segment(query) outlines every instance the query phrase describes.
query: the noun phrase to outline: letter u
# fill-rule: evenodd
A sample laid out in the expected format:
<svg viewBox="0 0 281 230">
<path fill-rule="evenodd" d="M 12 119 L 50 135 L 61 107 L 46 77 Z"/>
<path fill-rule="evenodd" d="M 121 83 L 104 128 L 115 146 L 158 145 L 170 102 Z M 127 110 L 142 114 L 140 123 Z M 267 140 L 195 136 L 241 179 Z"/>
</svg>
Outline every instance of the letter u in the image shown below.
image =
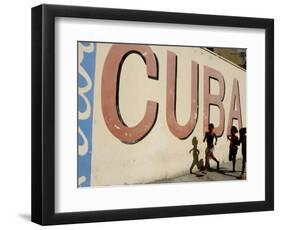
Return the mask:
<svg viewBox="0 0 281 230">
<path fill-rule="evenodd" d="M 176 94 L 177 86 L 176 88 L 177 68 L 177 56 L 172 52 L 168 51 L 167 60 L 167 82 L 166 117 L 167 122 L 169 129 L 174 135 L 180 139 L 185 139 L 190 136 L 194 129 L 195 128 L 198 116 L 199 101 L 198 96 L 198 90 L 199 84 L 198 86 L 199 70 L 198 72 L 199 64 L 192 60 L 192 66 L 191 101 L 191 109 L 189 121 L 184 125 L 178 124 L 176 116 Z"/>
</svg>

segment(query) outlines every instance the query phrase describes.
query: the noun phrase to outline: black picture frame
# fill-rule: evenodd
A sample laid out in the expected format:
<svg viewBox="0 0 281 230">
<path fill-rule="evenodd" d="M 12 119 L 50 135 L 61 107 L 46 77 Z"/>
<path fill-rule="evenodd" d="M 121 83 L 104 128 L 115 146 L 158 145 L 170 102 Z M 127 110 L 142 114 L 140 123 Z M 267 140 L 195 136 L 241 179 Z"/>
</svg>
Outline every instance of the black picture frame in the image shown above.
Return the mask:
<svg viewBox="0 0 281 230">
<path fill-rule="evenodd" d="M 180 13 L 145 11 L 103 8 L 51 5 L 42 5 L 32 8 L 32 203 L 31 207 L 32 221 L 42 225 L 65 224 L 91 222 L 170 217 L 231 213 L 274 210 L 274 204 L 274 23 L 274 19 L 238 17 Z M 219 26 L 247 28 L 258 28 L 265 29 L 265 133 L 265 201 L 259 201 L 195 205 L 129 209 L 64 213 L 55 213 L 55 73 L 55 17 L 63 17 L 116 20 L 162 23 L 185 24 Z"/>
</svg>

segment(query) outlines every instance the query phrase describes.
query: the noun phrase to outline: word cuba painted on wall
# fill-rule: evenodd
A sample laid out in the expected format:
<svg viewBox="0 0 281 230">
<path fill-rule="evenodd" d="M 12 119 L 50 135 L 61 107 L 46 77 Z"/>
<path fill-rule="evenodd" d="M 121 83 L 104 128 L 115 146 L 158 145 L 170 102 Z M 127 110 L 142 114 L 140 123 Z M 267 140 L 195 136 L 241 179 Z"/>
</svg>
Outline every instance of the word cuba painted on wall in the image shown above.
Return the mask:
<svg viewBox="0 0 281 230">
<path fill-rule="evenodd" d="M 84 187 L 102 185 L 113 185 L 147 183 L 184 174 L 192 162 L 190 156 L 186 154 L 187 150 L 192 147 L 192 139 L 198 139 L 198 151 L 204 153 L 203 138 L 209 124 L 213 123 L 215 127 L 214 131 L 219 139 L 216 149 L 218 158 L 222 161 L 227 160 L 228 144 L 226 138 L 232 126 L 236 125 L 238 129 L 246 126 L 246 70 L 205 48 L 197 47 L 155 45 L 107 43 L 97 42 L 78 42 L 78 128 L 77 132 L 78 140 L 78 187 Z"/>
<path fill-rule="evenodd" d="M 158 69 L 161 64 L 157 61 L 157 57 L 149 46 L 145 45 L 131 45 L 117 44 L 112 46 L 105 61 L 103 69 L 101 95 L 103 115 L 107 126 L 111 133 L 122 142 L 131 144 L 142 140 L 150 131 L 157 120 L 158 102 L 152 101 L 147 101 L 145 114 L 141 121 L 134 127 L 128 127 L 122 117 L 118 104 L 119 87 L 120 75 L 123 63 L 130 54 L 135 53 L 144 61 L 148 77 L 155 80 L 158 80 Z M 196 125 L 199 107 L 199 95 L 198 63 L 194 61 L 191 62 L 192 67 L 191 74 L 192 82 L 190 86 L 191 98 L 191 104 L 185 106 L 191 106 L 191 111 L 189 120 L 185 125 L 181 125 L 177 122 L 176 113 L 176 109 L 177 55 L 173 52 L 167 50 L 167 78 L 166 101 L 166 120 L 170 131 L 179 139 L 185 139 L 190 136 Z M 225 82 L 224 77 L 220 71 L 205 65 L 204 66 L 204 132 L 208 131 L 208 125 L 210 121 L 210 105 L 217 106 L 220 112 L 220 120 L 218 126 L 214 128 L 217 135 L 222 136 L 225 125 L 225 115 L 223 102 L 225 93 Z M 239 90 L 239 82 L 234 77 L 233 81 L 227 130 L 230 131 L 234 119 L 238 120 L 239 127 L 242 128 L 242 123 Z M 210 94 L 210 78 L 218 82 L 219 86 L 219 95 Z"/>
</svg>

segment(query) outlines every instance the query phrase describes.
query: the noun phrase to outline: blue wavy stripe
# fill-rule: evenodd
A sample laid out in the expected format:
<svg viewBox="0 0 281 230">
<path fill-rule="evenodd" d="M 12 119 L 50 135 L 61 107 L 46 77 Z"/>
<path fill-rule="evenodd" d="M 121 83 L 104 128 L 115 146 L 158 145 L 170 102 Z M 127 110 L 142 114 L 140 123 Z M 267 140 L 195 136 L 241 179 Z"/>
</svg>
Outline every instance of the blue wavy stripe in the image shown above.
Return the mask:
<svg viewBox="0 0 281 230">
<path fill-rule="evenodd" d="M 89 100 L 91 107 L 90 117 L 85 120 L 80 120 L 78 117 L 78 126 L 84 134 L 88 142 L 88 150 L 86 154 L 82 156 L 78 154 L 78 187 L 87 187 L 91 185 L 91 161 L 93 146 L 92 142 L 93 128 L 92 124 L 93 120 L 94 98 L 94 83 L 95 77 L 96 55 L 96 44 L 91 42 L 94 46 L 93 52 L 84 52 L 84 58 L 80 65 L 85 69 L 91 80 L 92 84 L 91 89 L 83 95 Z M 84 99 L 78 94 L 78 111 L 82 112 L 86 110 L 86 104 Z M 87 82 L 78 71 L 78 87 L 85 87 Z M 78 146 L 84 143 L 82 136 L 78 132 L 78 128 L 77 132 Z M 85 46 L 89 46 L 90 42 L 77 42 L 79 47 L 79 43 Z"/>
</svg>

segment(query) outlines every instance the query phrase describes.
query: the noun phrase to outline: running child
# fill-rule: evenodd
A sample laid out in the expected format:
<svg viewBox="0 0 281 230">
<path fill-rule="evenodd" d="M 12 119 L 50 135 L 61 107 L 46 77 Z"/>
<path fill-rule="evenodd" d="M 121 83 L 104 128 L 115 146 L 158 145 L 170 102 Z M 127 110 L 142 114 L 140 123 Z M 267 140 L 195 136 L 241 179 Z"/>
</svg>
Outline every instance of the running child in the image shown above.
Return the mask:
<svg viewBox="0 0 281 230">
<path fill-rule="evenodd" d="M 217 137 L 214 131 L 214 126 L 211 122 L 211 124 L 209 124 L 208 129 L 209 131 L 205 133 L 205 138 L 204 136 L 203 142 L 207 141 L 207 146 L 205 152 L 205 170 L 208 170 L 210 167 L 209 163 L 209 159 L 212 158 L 217 164 L 217 169 L 219 169 L 219 162 L 215 157 L 213 151 L 214 153 L 214 138 L 215 140 L 215 146 L 217 143 Z"/>
<path fill-rule="evenodd" d="M 245 179 L 245 174 L 244 176 L 246 164 L 246 137 L 247 139 L 246 134 L 246 128 L 241 128 L 239 131 L 240 136 L 239 143 L 241 143 L 242 147 L 242 154 L 243 158 L 242 163 L 242 170 L 241 175 L 237 178 L 241 179 Z"/>
<path fill-rule="evenodd" d="M 232 173 L 233 172 L 235 172 L 236 157 L 238 149 L 239 141 L 238 136 L 237 138 L 236 134 L 238 131 L 236 127 L 234 126 L 232 126 L 231 129 L 231 135 L 227 135 L 228 140 L 230 140 L 229 153 L 229 161 L 232 161 L 233 165 Z"/>
</svg>

